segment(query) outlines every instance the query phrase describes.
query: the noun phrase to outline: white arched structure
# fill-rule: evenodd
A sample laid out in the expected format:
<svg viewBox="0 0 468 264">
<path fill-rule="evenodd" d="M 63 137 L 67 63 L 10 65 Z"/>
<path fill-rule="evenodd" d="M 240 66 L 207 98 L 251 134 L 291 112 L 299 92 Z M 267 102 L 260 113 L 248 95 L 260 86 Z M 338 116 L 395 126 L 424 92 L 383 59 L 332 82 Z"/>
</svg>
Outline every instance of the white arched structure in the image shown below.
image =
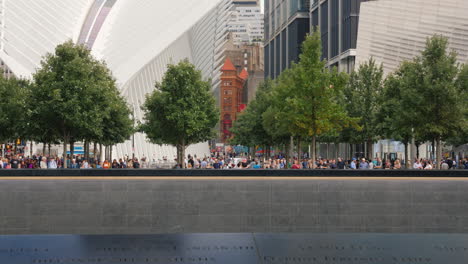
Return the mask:
<svg viewBox="0 0 468 264">
<path fill-rule="evenodd" d="M 41 0 L 0 0 L 2 12 L 0 59 L 18 76 L 31 77 L 40 63 L 41 57 L 54 50 L 55 46 L 69 39 L 86 44 L 97 58 L 105 60 L 115 77 L 123 95 L 133 109 L 136 119 L 141 120 L 143 116 L 141 108 L 147 94 L 155 90 L 155 81 L 161 81 L 168 63 L 176 63 L 185 58 L 189 59 L 202 73 L 204 78 L 212 80 L 214 94 L 218 93 L 220 78 L 220 69 L 224 58 L 222 48 L 226 38 L 227 30 L 228 12 L 232 4 L 231 0 L 174 0 L 170 1 L 140 0 L 64 0 L 57 1 Z M 176 153 L 173 147 L 150 144 L 144 134 L 136 134 L 135 139 L 135 149 L 132 151 L 132 139 L 115 147 L 113 153 L 115 157 L 131 156 L 134 151 L 137 157 L 145 156 L 152 159 L 159 159 L 165 156 L 172 158 Z M 207 142 L 188 147 L 187 153 L 201 155 L 210 154 Z"/>
<path fill-rule="evenodd" d="M 62 0 L 58 1 L 42 0 L 0 0 L 1 15 L 0 36 L 0 58 L 13 72 L 17 76 L 29 78 L 39 65 L 41 59 L 47 52 L 51 52 L 55 49 L 56 45 L 71 39 L 76 40 L 80 31 L 87 12 L 94 0 Z"/>
</svg>

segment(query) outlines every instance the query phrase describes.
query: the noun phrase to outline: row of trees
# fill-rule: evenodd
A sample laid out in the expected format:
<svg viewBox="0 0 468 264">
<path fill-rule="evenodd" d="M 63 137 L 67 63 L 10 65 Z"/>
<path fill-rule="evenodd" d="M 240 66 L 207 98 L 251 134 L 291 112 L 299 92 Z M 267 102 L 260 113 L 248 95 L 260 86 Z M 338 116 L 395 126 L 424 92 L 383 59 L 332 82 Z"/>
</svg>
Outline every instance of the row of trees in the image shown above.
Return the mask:
<svg viewBox="0 0 468 264">
<path fill-rule="evenodd" d="M 211 81 L 204 81 L 201 73 L 188 60 L 184 60 L 175 65 L 170 65 L 161 83 L 157 82 L 155 91 L 148 95 L 142 108 L 145 113 L 143 122 L 134 127 L 133 114 L 116 86 L 116 82 L 105 63 L 94 58 L 87 47 L 69 41 L 57 46 L 53 54 L 47 54 L 41 62 L 41 66 L 33 76 L 32 81 L 14 78 L 0 78 L 0 142 L 12 142 L 19 138 L 29 141 L 40 142 L 46 144 L 63 144 L 64 162 L 66 167 L 67 150 L 73 151 L 75 142 L 84 142 L 85 153 L 89 153 L 89 144 L 94 142 L 94 150 L 99 143 L 102 154 L 102 146 L 111 146 L 126 141 L 134 132 L 144 132 L 152 143 L 174 145 L 177 149 L 177 159 L 180 164 L 184 164 L 185 150 L 189 145 L 215 138 L 214 128 L 219 120 L 219 111 L 216 106 L 215 100 L 211 92 Z M 108 156 L 112 156 L 111 150 Z"/>
<path fill-rule="evenodd" d="M 114 78 L 104 62 L 95 59 L 84 45 L 77 45 L 70 41 L 57 46 L 53 54 L 47 54 L 41 62 L 41 66 L 33 76 L 32 82 L 12 77 L 8 79 L 0 78 L 0 141 L 4 142 L 13 141 L 19 138 L 25 140 L 52 144 L 63 143 L 64 163 L 66 168 L 68 144 L 73 155 L 74 142 L 85 142 L 85 153 L 89 152 L 89 144 L 94 142 L 94 150 L 99 143 L 102 151 L 102 145 L 109 146 L 126 141 L 134 132 L 132 114 L 125 100 L 120 94 Z"/>
<path fill-rule="evenodd" d="M 441 142 L 445 141 L 456 145 L 467 143 L 468 119 L 468 100 L 466 93 L 468 86 L 468 66 L 456 64 L 456 53 L 448 52 L 448 40 L 440 35 L 428 39 L 425 51 L 413 60 L 402 64 L 398 70 L 384 79 L 383 67 L 371 59 L 350 75 L 325 68 L 325 62 L 321 60 L 321 42 L 319 33 L 315 32 L 304 41 L 299 61 L 286 70 L 274 81 L 267 80 L 260 85 L 255 99 L 233 125 L 232 131 L 235 135 L 231 143 L 249 146 L 282 146 L 292 152 L 292 147 L 295 143 L 300 154 L 302 141 L 312 144 L 311 158 L 315 160 L 316 141 L 327 142 L 367 143 L 367 152 L 371 156 L 373 143 L 380 138 L 390 138 L 402 141 L 407 149 L 408 144 L 414 137 L 417 143 L 432 141 L 438 144 L 437 162 L 441 157 Z"/>
</svg>

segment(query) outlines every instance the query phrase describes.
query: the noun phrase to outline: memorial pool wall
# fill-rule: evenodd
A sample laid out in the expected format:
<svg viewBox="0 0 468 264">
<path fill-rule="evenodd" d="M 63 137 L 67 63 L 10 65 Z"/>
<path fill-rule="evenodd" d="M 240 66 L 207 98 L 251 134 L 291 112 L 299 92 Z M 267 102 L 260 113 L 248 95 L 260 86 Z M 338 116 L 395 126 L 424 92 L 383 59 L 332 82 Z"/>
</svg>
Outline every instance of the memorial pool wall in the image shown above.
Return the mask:
<svg viewBox="0 0 468 264">
<path fill-rule="evenodd" d="M 468 233 L 468 177 L 465 171 L 374 171 L 232 171 L 170 170 L 164 171 L 146 170 L 70 170 L 42 171 L 0 170 L 0 234 L 145 234 L 168 233 L 248 233 L 252 232 L 271 233 L 285 232 L 346 233 Z"/>
</svg>

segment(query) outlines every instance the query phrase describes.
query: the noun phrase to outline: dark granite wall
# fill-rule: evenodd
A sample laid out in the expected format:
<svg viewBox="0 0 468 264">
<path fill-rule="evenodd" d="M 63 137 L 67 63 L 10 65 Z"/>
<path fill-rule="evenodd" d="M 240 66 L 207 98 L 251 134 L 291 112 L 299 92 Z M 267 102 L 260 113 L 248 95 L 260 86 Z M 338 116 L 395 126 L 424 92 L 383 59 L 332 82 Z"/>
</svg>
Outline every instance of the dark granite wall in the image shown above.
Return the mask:
<svg viewBox="0 0 468 264">
<path fill-rule="evenodd" d="M 223 180 L 214 178 L 201 180 L 166 180 L 162 179 L 132 180 L 0 180 L 0 234 L 131 234 L 193 232 L 388 232 L 395 233 L 418 232 L 455 232 L 460 233 L 468 231 L 468 180 L 438 180 L 378 179 L 374 180 L 344 179 L 278 179 L 256 180 L 239 179 Z"/>
</svg>

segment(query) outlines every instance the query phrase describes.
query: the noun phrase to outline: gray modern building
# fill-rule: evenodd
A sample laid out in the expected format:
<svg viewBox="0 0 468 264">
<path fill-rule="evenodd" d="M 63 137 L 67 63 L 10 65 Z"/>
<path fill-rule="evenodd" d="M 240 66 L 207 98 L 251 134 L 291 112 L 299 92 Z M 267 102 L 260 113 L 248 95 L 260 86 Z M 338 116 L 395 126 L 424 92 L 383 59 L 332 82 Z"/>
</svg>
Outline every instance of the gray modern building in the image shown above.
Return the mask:
<svg viewBox="0 0 468 264">
<path fill-rule="evenodd" d="M 274 79 L 294 61 L 298 60 L 301 44 L 310 30 L 310 22 L 309 18 L 310 0 L 265 0 L 265 26 L 265 43 L 264 52 L 265 59 L 264 63 L 265 69 L 265 77 Z"/>
<path fill-rule="evenodd" d="M 327 60 L 327 66 L 336 66 L 340 71 L 349 72 L 353 70 L 355 63 L 358 32 L 359 17 L 361 2 L 365 2 L 370 0 L 313 0 L 310 10 L 310 21 L 312 30 L 320 30 L 322 41 L 322 58 Z"/>
</svg>

